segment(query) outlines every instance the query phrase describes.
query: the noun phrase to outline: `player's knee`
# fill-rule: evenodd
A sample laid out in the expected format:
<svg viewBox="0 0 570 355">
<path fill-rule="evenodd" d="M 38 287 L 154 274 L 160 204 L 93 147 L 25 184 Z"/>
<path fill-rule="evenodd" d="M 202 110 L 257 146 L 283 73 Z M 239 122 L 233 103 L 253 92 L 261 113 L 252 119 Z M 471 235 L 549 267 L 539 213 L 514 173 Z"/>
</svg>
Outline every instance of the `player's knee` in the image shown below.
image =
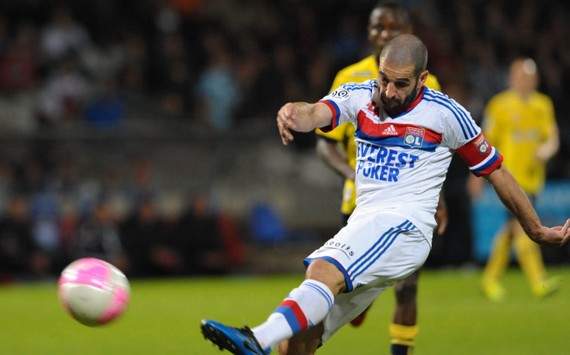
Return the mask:
<svg viewBox="0 0 570 355">
<path fill-rule="evenodd" d="M 277 348 L 279 355 L 287 355 L 289 346 L 289 341 L 287 340 L 285 340 L 279 343 Z"/>
<path fill-rule="evenodd" d="M 306 279 L 310 279 L 318 281 L 323 283 L 328 286 L 332 293 L 336 295 L 340 293 L 344 289 L 345 285 L 344 280 L 344 275 L 338 270 L 336 266 L 329 262 L 321 259 L 317 259 L 312 262 L 307 269 L 306 274 Z"/>
<path fill-rule="evenodd" d="M 404 304 L 411 303 L 415 302 L 417 294 L 417 279 L 413 280 L 406 280 L 403 282 L 398 283 L 395 287 L 396 299 L 399 304 Z"/>
<path fill-rule="evenodd" d="M 321 340 L 324 329 L 322 323 L 317 325 L 295 335 L 293 337 L 278 344 L 277 350 L 280 355 L 314 355 L 321 343 Z"/>
</svg>

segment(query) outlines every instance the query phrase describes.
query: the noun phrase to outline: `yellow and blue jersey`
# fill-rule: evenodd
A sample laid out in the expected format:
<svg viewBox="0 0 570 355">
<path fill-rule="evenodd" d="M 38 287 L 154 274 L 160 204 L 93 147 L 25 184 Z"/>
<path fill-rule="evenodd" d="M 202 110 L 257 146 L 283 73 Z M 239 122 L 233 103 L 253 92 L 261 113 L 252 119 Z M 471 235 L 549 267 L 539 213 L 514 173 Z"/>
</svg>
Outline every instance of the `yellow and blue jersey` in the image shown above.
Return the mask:
<svg viewBox="0 0 570 355">
<path fill-rule="evenodd" d="M 549 139 L 556 131 L 556 123 L 552 100 L 547 96 L 538 92 L 532 93 L 526 100 L 512 90 L 506 90 L 494 96 L 489 102 L 485 110 L 484 129 L 485 135 L 490 142 L 500 150 L 504 158 L 503 164 L 507 167 L 522 188 L 529 194 L 537 194 L 543 187 L 545 180 L 545 163 L 539 160 L 536 155 L 538 147 Z"/>
</svg>

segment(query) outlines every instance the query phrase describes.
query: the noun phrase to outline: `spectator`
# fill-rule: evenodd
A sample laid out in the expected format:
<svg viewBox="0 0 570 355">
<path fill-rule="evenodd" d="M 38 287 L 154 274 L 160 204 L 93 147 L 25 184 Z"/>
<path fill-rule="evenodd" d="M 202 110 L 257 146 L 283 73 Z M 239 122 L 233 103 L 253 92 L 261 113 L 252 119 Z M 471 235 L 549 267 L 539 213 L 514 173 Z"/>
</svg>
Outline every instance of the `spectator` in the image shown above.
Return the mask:
<svg viewBox="0 0 570 355">
<path fill-rule="evenodd" d="M 40 123 L 46 126 L 51 127 L 59 125 L 77 119 L 83 105 L 87 99 L 91 89 L 91 85 L 79 71 L 76 56 L 68 56 L 58 64 L 57 69 L 44 84 L 42 89 L 40 89 L 38 106 Z"/>
<path fill-rule="evenodd" d="M 108 200 L 104 197 L 95 204 L 92 214 L 86 216 L 79 224 L 77 234 L 73 244 L 73 249 L 72 254 L 74 259 L 85 257 L 94 257 L 106 260 L 122 270 L 128 269 L 128 263 L 121 241 L 118 228 L 112 215 Z"/>
<path fill-rule="evenodd" d="M 228 131 L 233 125 L 232 118 L 239 100 L 239 94 L 236 81 L 233 76 L 232 69 L 232 59 L 229 52 L 228 44 L 221 34 L 211 34 L 204 37 L 204 45 L 208 56 L 206 68 L 198 80 L 197 90 L 204 116 L 206 118 L 208 126 L 216 131 Z"/>
<path fill-rule="evenodd" d="M 50 62 L 61 60 L 71 52 L 79 52 L 87 46 L 90 40 L 88 34 L 85 29 L 74 20 L 68 8 L 62 6 L 55 9 L 50 22 L 42 31 L 41 40 L 41 48 L 45 59 Z"/>
<path fill-rule="evenodd" d="M 43 253 L 42 253 L 32 237 L 32 231 L 29 218 L 27 201 L 21 196 L 13 196 L 9 202 L 6 215 L 0 221 L 0 282 L 13 280 L 17 278 L 34 276 L 33 277 L 47 276 L 50 269 L 50 259 Z"/>
</svg>

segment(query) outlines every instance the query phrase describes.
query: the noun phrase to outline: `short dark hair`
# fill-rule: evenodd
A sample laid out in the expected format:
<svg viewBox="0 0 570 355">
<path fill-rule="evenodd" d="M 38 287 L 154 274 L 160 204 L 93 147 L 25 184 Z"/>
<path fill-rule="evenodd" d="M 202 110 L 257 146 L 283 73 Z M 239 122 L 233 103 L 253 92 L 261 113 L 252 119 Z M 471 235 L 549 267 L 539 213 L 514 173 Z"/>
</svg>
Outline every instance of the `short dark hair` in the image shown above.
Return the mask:
<svg viewBox="0 0 570 355">
<path fill-rule="evenodd" d="M 388 9 L 394 12 L 400 22 L 406 25 L 411 25 L 412 21 L 408 9 L 398 2 L 391 0 L 379 0 L 373 9 Z"/>
<path fill-rule="evenodd" d="M 414 35 L 408 34 L 404 34 L 397 36 L 393 39 L 385 46 L 380 55 L 380 60 L 389 56 L 393 60 L 400 62 L 414 64 L 416 76 L 427 68 L 428 54 L 427 48 L 421 40 Z"/>
</svg>

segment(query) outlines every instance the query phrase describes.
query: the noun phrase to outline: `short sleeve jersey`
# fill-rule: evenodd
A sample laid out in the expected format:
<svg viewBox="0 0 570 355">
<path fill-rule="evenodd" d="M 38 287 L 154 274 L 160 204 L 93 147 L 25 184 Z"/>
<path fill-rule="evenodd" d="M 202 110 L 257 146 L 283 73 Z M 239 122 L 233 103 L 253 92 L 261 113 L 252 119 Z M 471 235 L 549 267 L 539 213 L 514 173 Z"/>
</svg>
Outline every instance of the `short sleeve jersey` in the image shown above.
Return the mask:
<svg viewBox="0 0 570 355">
<path fill-rule="evenodd" d="M 348 66 L 338 72 L 331 87 L 331 92 L 335 90 L 343 84 L 352 82 L 357 83 L 377 78 L 378 74 L 378 64 L 375 55 L 371 55 L 358 62 Z M 325 133 L 316 128 L 316 134 L 321 137 L 341 144 L 346 153 L 347 163 L 353 168 L 355 168 L 356 162 L 356 143 L 354 139 L 355 128 L 351 123 L 346 123 L 340 125 L 333 130 Z M 346 215 L 351 214 L 355 207 L 355 195 L 354 184 L 351 179 L 346 179 L 343 191 L 343 198 L 341 206 L 341 212 Z M 437 78 L 431 72 L 426 79 L 426 86 L 434 90 L 442 91 Z"/>
<path fill-rule="evenodd" d="M 357 144 L 356 173 L 357 196 L 356 209 L 386 211 L 395 213 L 408 217 L 430 241 L 436 224 L 434 216 L 439 196 L 452 156 L 455 151 L 464 159 L 472 172 L 479 176 L 489 174 L 501 165 L 502 157 L 496 149 L 489 144 L 467 110 L 443 93 L 424 87 L 407 111 L 395 117 L 380 115 L 373 101 L 373 95 L 377 88 L 377 83 L 374 79 L 357 84 L 351 83 L 343 85 L 333 92 L 323 98 L 321 102 L 327 105 L 333 114 L 331 125 L 322 129 L 329 130 L 345 122 L 350 122 L 356 127 L 355 138 Z"/>
</svg>

